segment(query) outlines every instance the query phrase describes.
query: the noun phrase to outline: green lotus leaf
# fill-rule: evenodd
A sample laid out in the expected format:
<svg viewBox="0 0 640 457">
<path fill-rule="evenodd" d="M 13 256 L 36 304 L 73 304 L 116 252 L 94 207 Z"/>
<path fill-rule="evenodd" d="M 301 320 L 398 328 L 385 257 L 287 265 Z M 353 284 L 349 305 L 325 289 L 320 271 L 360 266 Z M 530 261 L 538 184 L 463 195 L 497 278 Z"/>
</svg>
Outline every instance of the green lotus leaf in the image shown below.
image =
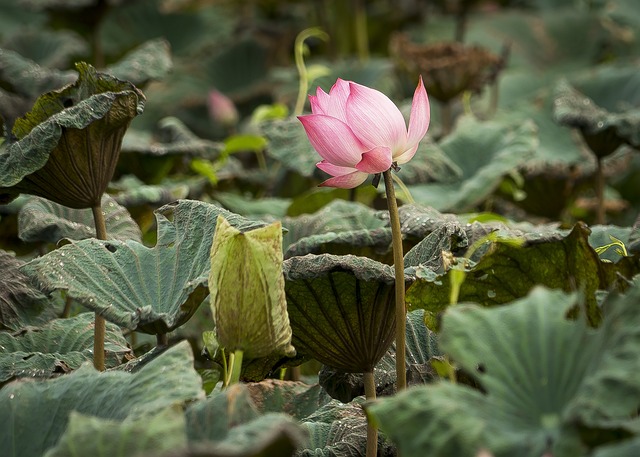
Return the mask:
<svg viewBox="0 0 640 457">
<path fill-rule="evenodd" d="M 366 449 L 367 424 L 362 409 L 363 398 L 359 397 L 355 400 L 346 404 L 339 401 L 333 400 L 320 408 L 316 412 L 301 420 L 303 427 L 309 432 L 309 444 L 298 455 L 302 457 L 341 457 L 365 455 Z M 388 457 L 395 455 L 392 445 L 379 434 L 378 441 L 378 455 Z"/>
<path fill-rule="evenodd" d="M 150 81 L 161 79 L 172 69 L 172 62 L 169 44 L 165 39 L 154 39 L 146 42 L 137 47 L 126 55 L 115 64 L 106 68 L 105 72 L 113 75 L 119 79 L 129 81 L 137 85 L 144 85 Z"/>
<path fill-rule="evenodd" d="M 13 378 L 39 377 L 46 378 L 57 372 L 63 373 L 76 369 L 84 362 L 93 360 L 94 317 L 93 313 L 83 313 L 72 318 L 53 320 L 41 327 L 27 327 L 15 334 L 0 331 L 0 383 Z M 106 367 L 110 368 L 119 365 L 124 357 L 131 354 L 120 328 L 108 322 L 105 335 Z"/>
<path fill-rule="evenodd" d="M 428 268 L 416 269 L 417 280 L 408 288 L 406 298 L 409 309 L 423 308 L 427 313 L 428 320 L 433 323 L 436 315 L 448 306 L 450 299 L 452 270 L 465 270 L 465 279 L 460 288 L 459 301 L 470 301 L 486 306 L 503 304 L 524 296 L 535 286 L 541 284 L 551 288 L 561 289 L 566 291 L 579 290 L 584 293 L 587 316 L 592 323 L 600 322 L 600 314 L 595 295 L 597 289 L 608 289 L 608 284 L 601 284 L 602 266 L 600 259 L 588 242 L 590 231 L 585 225 L 578 223 L 567 237 L 557 233 L 544 236 L 531 236 L 523 238 L 524 244 L 516 245 L 509 239 L 499 239 L 472 265 L 465 269 L 462 261 L 442 274 L 436 274 Z"/>
<path fill-rule="evenodd" d="M 326 365 L 348 372 L 371 372 L 393 341 L 395 329 L 394 292 L 395 277 L 391 267 L 367 258 L 349 255 L 337 256 L 327 254 L 288 258 L 284 263 L 285 288 L 290 321 L 293 332 L 292 342 L 299 352 L 310 355 Z"/>
<path fill-rule="evenodd" d="M 11 36 L 3 42 L 3 47 L 18 53 L 22 56 L 35 62 L 44 68 L 67 68 L 72 59 L 81 56 L 86 57 L 89 52 L 89 44 L 76 33 L 69 30 L 50 30 L 31 26 L 21 30 Z M 50 88 L 32 95 L 36 95 L 54 88 Z"/>
<path fill-rule="evenodd" d="M 307 236 L 290 245 L 285 252 L 285 258 L 289 258 L 309 254 L 325 254 L 342 255 L 349 254 L 367 257 L 386 263 L 392 263 L 391 240 L 391 228 L 381 228 L 372 230 L 368 229 L 325 233 Z"/>
<path fill-rule="evenodd" d="M 75 80 L 77 74 L 72 71 L 62 71 L 41 66 L 32 60 L 23 56 L 14 50 L 6 49 L 0 49 L 0 79 L 3 89 L 7 89 L 12 93 L 28 97 L 32 103 L 31 97 L 35 98 L 42 93 L 59 88 Z"/>
<path fill-rule="evenodd" d="M 296 242 L 310 236 L 345 232 L 373 230 L 383 228 L 387 223 L 379 217 L 378 213 L 364 204 L 337 199 L 324 206 L 319 210 L 311 214 L 302 214 L 298 216 L 283 218 L 282 223 L 289 230 L 284 235 L 283 245 L 288 249 Z"/>
<path fill-rule="evenodd" d="M 238 383 L 233 385 L 221 392 L 214 392 L 205 400 L 190 405 L 186 410 L 187 432 L 189 441 L 193 443 L 208 441 L 214 442 L 223 440 L 234 426 L 249 422 L 259 417 L 259 413 L 246 386 Z"/>
<path fill-rule="evenodd" d="M 19 238 L 27 242 L 35 242 L 42 241 L 54 244 L 64 238 L 76 240 L 91 238 L 96 236 L 94 221 L 92 211 L 88 209 L 72 209 L 39 197 L 33 197 L 21 208 L 18 219 Z M 101 203 L 109 238 L 124 240 L 130 239 L 141 242 L 142 235 L 140 229 L 128 212 L 126 208 L 117 203 L 111 196 L 104 194 Z"/>
<path fill-rule="evenodd" d="M 291 200 L 286 198 L 267 198 L 263 197 L 258 199 L 251 198 L 249 199 L 234 193 L 228 192 L 216 192 L 215 199 L 223 206 L 234 213 L 241 214 L 247 217 L 260 217 L 271 216 L 274 218 L 279 218 L 284 217 Z"/>
<path fill-rule="evenodd" d="M 45 381 L 14 381 L 0 389 L 0 420 L 12 433 L 0 433 L 0 446 L 7 457 L 43 455 L 46 450 L 57 444 L 67 427 L 71 412 L 117 421 L 130 420 L 140 420 L 164 410 L 170 406 L 204 398 L 200 377 L 193 367 L 193 355 L 188 342 L 182 342 L 167 351 L 133 374 L 116 371 L 98 372 L 88 364 L 68 375 Z"/>
<path fill-rule="evenodd" d="M 44 457 L 78 457 L 90 455 L 97 457 L 127 457 L 143 455 L 148 452 L 152 452 L 156 455 L 162 455 L 166 452 L 184 448 L 187 444 L 184 415 L 175 408 L 169 408 L 155 414 L 135 419 L 126 418 L 122 422 L 85 415 L 72 411 L 69 417 L 67 429 L 60 439 L 56 446 L 47 451 Z"/>
<path fill-rule="evenodd" d="M 293 117 L 285 120 L 275 120 L 263 123 L 261 127 L 262 132 L 268 141 L 267 153 L 272 157 L 276 159 L 285 167 L 305 177 L 312 177 L 316 172 L 316 164 L 318 161 L 318 155 L 311 145 L 304 130 L 301 126 L 297 118 Z"/>
<path fill-rule="evenodd" d="M 174 204 L 165 206 L 156 211 L 158 230 L 156 247 L 149 248 L 135 241 L 103 240 L 90 239 L 74 242 L 34 260 L 23 267 L 23 271 L 38 281 L 47 290 L 63 289 L 79 303 L 101 314 L 108 320 L 124 327 L 152 334 L 165 334 L 186 322 L 200 305 L 208 293 L 206 284 L 210 262 L 209 253 L 218 214 L 224 214 L 230 222 L 241 230 L 262 226 L 263 223 L 248 220 L 214 205 L 194 201 L 182 200 Z"/>
<path fill-rule="evenodd" d="M 439 145 L 432 141 L 430 137 L 427 137 L 419 143 L 416 153 L 412 160 L 402 165 L 401 170 L 397 176 L 401 179 L 404 184 L 409 185 L 421 184 L 435 182 L 457 182 L 462 176 L 462 170 L 452 160 Z M 401 189 L 396 188 L 399 197 L 404 200 Z"/>
<path fill-rule="evenodd" d="M 19 193 L 38 195 L 72 208 L 85 208 L 97 206 L 112 177 L 118 160 L 122 138 L 131 120 L 143 111 L 144 95 L 130 83 L 121 81 L 97 71 L 87 63 L 78 63 L 77 68 L 81 77 L 74 84 L 57 91 L 50 92 L 39 97 L 31 111 L 15 122 L 12 132 L 18 141 L 10 143 L 0 155 L 0 199 L 7 200 L 15 197 Z"/>
<path fill-rule="evenodd" d="M 595 457 L 636 457 L 640 452 L 640 437 L 636 437 L 631 439 L 622 441 L 618 443 L 598 447 L 592 455 Z"/>
<path fill-rule="evenodd" d="M 137 206 L 148 205 L 155 207 L 166 205 L 179 200 L 186 199 L 191 191 L 189 183 L 170 183 L 155 185 L 148 185 L 133 175 L 128 175 L 115 182 L 111 182 L 111 187 L 115 193 L 113 196 L 114 200 L 121 205 L 129 208 Z"/>
<path fill-rule="evenodd" d="M 576 296 L 537 287 L 526 297 L 507 306 L 488 309 L 470 305 L 451 308 L 444 314 L 440 344 L 443 350 L 465 370 L 476 378 L 486 392 L 482 393 L 465 386 L 445 383 L 416 388 L 372 406 L 370 412 L 385 433 L 398 444 L 400 451 L 409 455 L 433 454 L 440 455 L 471 455 L 483 447 L 496 455 L 539 456 L 548 451 L 554 455 L 584 455 L 591 435 L 607 432 L 623 438 L 625 428 L 635 426 L 633 417 L 640 402 L 640 383 L 634 375 L 640 367 L 637 306 L 640 290 L 637 283 L 626 295 L 608 300 L 605 306 L 607 313 L 600 328 L 594 330 L 582 319 L 575 321 L 567 320 L 566 314 L 577 302 Z M 582 442 L 579 432 L 582 427 L 590 429 Z M 451 449 L 464 449 L 450 454 Z"/>
<path fill-rule="evenodd" d="M 198 50 L 203 46 L 224 38 L 232 32 L 236 19 L 226 9 L 211 5 L 211 11 L 193 10 L 178 5 L 161 7 L 154 1 L 141 1 L 129 2 L 116 0 L 121 4 L 117 8 L 112 9 L 102 22 L 99 33 L 99 38 L 104 47 L 105 53 L 109 55 L 120 55 L 132 49 L 140 44 L 159 37 L 163 37 L 169 42 L 174 53 L 181 56 Z"/>
<path fill-rule="evenodd" d="M 472 209 L 491 195 L 498 187 L 504 177 L 515 171 L 533 157 L 538 144 L 537 131 L 533 123 L 527 122 L 516 125 L 493 121 L 481 122 L 469 117 L 459 119 L 456 130 L 441 142 L 440 146 L 449 159 L 461 170 L 461 177 L 454 182 L 424 184 L 408 186 L 413 197 L 419 204 L 433 207 L 438 210 L 454 210 L 458 212 Z"/>
<path fill-rule="evenodd" d="M 282 272 L 282 228 L 280 222 L 249 231 L 243 232 L 231 226 L 221 214 L 216 222 L 216 230 L 211 248 L 211 266 L 208 283 L 211 307 L 214 318 L 217 340 L 229 352 L 242 351 L 248 359 L 264 357 L 274 354 L 291 356 L 295 354 L 295 350 L 291 343 L 291 329 L 288 319 Z"/>
<path fill-rule="evenodd" d="M 213 394 L 205 400 L 193 404 L 186 410 L 187 428 L 190 445 L 196 448 L 207 449 L 206 442 L 213 456 L 259 456 L 278 455 L 289 456 L 306 441 L 303 430 L 289 415 L 273 412 L 259 413 L 254 399 L 260 397 L 252 388 L 242 384 L 234 384 L 224 391 Z M 276 395 L 281 390 L 275 390 Z"/>
<path fill-rule="evenodd" d="M 0 249 L 0 269 L 3 273 L 3 280 L 0 284 L 0 329 L 7 329 L 16 331 L 28 326 L 36 326 L 41 325 L 54 318 L 56 310 L 51 301 L 41 290 L 36 288 L 30 281 L 29 277 L 20 271 L 20 267 L 26 263 L 17 259 L 12 255 Z"/>
<path fill-rule="evenodd" d="M 603 157 L 612 153 L 624 143 L 635 147 L 640 146 L 640 109 L 629 109 L 625 111 L 610 111 L 597 105 L 596 102 L 570 85 L 568 81 L 564 80 L 557 84 L 555 91 L 554 118 L 561 125 L 578 129 L 593 152 L 599 157 Z"/>
<path fill-rule="evenodd" d="M 0 126 L 4 126 L 5 135 L 12 131 L 15 121 L 30 110 L 36 98 L 44 92 L 57 89 L 75 80 L 76 74 L 72 71 L 61 71 L 42 67 L 33 61 L 13 51 L 5 49 L 0 49 Z M 0 141 L 0 154 L 3 154 L 7 146 Z"/>
<path fill-rule="evenodd" d="M 195 134 L 179 119 L 175 117 L 165 117 L 158 122 L 157 129 L 153 132 L 135 129 L 130 129 L 123 140 L 122 151 L 128 158 L 133 159 L 127 154 L 131 153 L 155 156 L 186 155 L 213 158 L 222 150 L 223 144 L 200 138 Z"/>
</svg>

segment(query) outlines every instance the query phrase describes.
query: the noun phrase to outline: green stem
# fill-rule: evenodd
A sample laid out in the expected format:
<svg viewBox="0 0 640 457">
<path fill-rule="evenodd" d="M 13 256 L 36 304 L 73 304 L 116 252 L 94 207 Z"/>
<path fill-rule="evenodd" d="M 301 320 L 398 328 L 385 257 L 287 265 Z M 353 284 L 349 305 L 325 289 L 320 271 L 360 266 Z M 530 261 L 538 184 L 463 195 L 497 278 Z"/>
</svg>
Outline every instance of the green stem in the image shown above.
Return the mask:
<svg viewBox="0 0 640 457">
<path fill-rule="evenodd" d="M 391 172 L 391 168 L 383 173 L 387 198 L 387 202 L 392 232 L 392 242 L 394 262 L 395 278 L 396 341 L 396 366 L 397 384 L 396 386 L 397 392 L 406 388 L 405 337 L 406 325 L 405 291 L 404 266 L 402 238 L 398 209 Z"/>
<path fill-rule="evenodd" d="M 374 457 L 377 455 L 378 433 L 377 427 L 370 421 L 367 422 L 367 434 L 366 457 Z M 366 400 L 376 400 L 376 391 L 375 380 L 373 371 L 363 373 L 365 396 Z"/>
<path fill-rule="evenodd" d="M 369 58 L 369 45 L 367 23 L 367 14 L 364 0 L 353 0 L 353 4 L 355 12 L 355 21 L 356 43 L 358 55 L 361 62 L 366 62 Z"/>
<path fill-rule="evenodd" d="M 229 362 L 229 366 L 230 372 L 229 377 L 228 386 L 239 383 L 242 365 L 243 355 L 243 350 L 236 350 L 230 354 Z"/>
<path fill-rule="evenodd" d="M 295 41 L 294 48 L 294 59 L 299 75 L 299 90 L 294 111 L 294 115 L 301 115 L 303 111 L 309 84 L 309 75 L 304 61 L 305 47 L 304 43 L 306 39 L 315 36 L 328 41 L 328 35 L 320 29 L 316 27 L 312 27 L 304 30 L 298 34 Z"/>
<path fill-rule="evenodd" d="M 105 371 L 105 356 L 104 345 L 106 329 L 106 322 L 104 318 L 96 312 L 94 322 L 94 367 L 99 371 Z M 106 240 L 107 236 L 106 223 L 100 202 L 92 207 L 92 209 L 96 231 L 96 238 L 102 240 Z"/>
<path fill-rule="evenodd" d="M 400 189 L 403 192 L 406 203 L 410 204 L 414 204 L 415 202 L 408 188 L 407 187 L 397 174 L 392 174 L 393 179 Z"/>
<path fill-rule="evenodd" d="M 65 298 L 65 305 L 62 314 L 61 318 L 69 318 L 71 311 L 72 299 L 68 294 Z"/>
</svg>

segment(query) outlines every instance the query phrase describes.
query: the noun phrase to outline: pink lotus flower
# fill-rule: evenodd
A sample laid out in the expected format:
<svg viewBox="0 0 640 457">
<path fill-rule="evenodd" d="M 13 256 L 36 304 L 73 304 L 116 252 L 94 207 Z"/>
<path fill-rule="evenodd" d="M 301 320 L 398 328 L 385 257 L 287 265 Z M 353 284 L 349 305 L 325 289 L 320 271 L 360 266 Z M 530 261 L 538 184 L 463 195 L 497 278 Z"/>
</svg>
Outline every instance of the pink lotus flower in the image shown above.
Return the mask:
<svg viewBox="0 0 640 457">
<path fill-rule="evenodd" d="M 408 131 L 403 115 L 391 100 L 381 92 L 353 82 L 338 79 L 328 94 L 318 88 L 315 96 L 309 96 L 312 114 L 298 117 L 304 127 L 311 144 L 323 159 L 316 166 L 334 177 L 323 182 L 321 186 L 344 188 L 353 188 L 364 182 L 369 174 L 377 174 L 389 170 L 393 164 L 402 164 L 408 162 L 414 155 L 420 142 L 427 132 L 430 120 L 430 105 L 421 77 L 413 98 Z"/>
</svg>

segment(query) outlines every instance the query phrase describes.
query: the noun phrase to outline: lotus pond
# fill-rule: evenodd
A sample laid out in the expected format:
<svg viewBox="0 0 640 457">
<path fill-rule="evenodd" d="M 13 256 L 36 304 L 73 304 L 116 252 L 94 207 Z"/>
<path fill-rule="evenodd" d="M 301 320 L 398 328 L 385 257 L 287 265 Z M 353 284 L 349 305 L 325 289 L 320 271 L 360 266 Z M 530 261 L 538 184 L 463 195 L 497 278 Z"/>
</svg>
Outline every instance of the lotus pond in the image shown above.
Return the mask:
<svg viewBox="0 0 640 457">
<path fill-rule="evenodd" d="M 0 455 L 10 457 L 362 456 L 613 457 L 640 456 L 640 8 L 636 0 L 251 0 L 0 0 L 0 369 Z"/>
</svg>

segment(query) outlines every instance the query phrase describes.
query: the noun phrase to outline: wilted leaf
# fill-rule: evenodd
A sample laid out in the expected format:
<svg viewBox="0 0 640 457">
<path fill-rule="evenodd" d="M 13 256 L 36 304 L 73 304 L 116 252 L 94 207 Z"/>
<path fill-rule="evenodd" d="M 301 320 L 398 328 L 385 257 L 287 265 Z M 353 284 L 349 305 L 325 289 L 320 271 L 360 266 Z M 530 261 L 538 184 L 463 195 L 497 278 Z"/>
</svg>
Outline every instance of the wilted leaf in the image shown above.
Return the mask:
<svg viewBox="0 0 640 457">
<path fill-rule="evenodd" d="M 55 244 L 64 238 L 72 240 L 78 240 L 97 237 L 93 215 L 91 209 L 72 209 L 39 197 L 33 197 L 21 208 L 18 219 L 19 235 L 22 240 L 28 242 L 35 242 L 42 241 Z M 108 237 L 113 239 L 141 241 L 142 235 L 139 227 L 124 207 L 115 202 L 111 196 L 104 194 L 101 204 L 104 215 Z"/>
<path fill-rule="evenodd" d="M 151 334 L 166 333 L 185 323 L 209 293 L 206 286 L 209 266 L 209 252 L 218 214 L 224 214 L 230 222 L 242 231 L 264 225 L 234 214 L 214 205 L 188 200 L 182 200 L 174 204 L 165 206 L 156 211 L 158 230 L 156 247 L 150 248 L 134 241 L 104 241 L 93 239 L 79 241 L 62 247 L 30 262 L 22 268 L 49 290 L 66 289 L 69 296 L 90 309 L 100 313 L 108 320 L 121 326 Z"/>
<path fill-rule="evenodd" d="M 193 355 L 188 342 L 182 342 L 164 353 L 134 374 L 115 371 L 97 372 L 90 365 L 85 365 L 69 375 L 46 381 L 15 381 L 0 389 L 0 421 L 13 432 L 0 434 L 0 446 L 7 457 L 29 457 L 41 454 L 57 443 L 67 427 L 69 416 L 72 411 L 82 414 L 115 421 L 143 419 L 170 406 L 204 398 L 204 394 L 201 388 L 201 379 L 193 367 Z"/>
<path fill-rule="evenodd" d="M 16 377 L 20 378 L 33 377 L 46 378 L 57 372 L 64 373 L 76 369 L 84 362 L 93 360 L 94 317 L 93 313 L 83 313 L 77 316 L 66 319 L 55 319 L 40 327 L 27 327 L 16 333 L 0 332 L 0 383 Z M 120 365 L 125 355 L 132 354 L 118 326 L 108 323 L 106 327 L 105 342 L 106 355 L 105 360 L 107 368 Z"/>
</svg>

